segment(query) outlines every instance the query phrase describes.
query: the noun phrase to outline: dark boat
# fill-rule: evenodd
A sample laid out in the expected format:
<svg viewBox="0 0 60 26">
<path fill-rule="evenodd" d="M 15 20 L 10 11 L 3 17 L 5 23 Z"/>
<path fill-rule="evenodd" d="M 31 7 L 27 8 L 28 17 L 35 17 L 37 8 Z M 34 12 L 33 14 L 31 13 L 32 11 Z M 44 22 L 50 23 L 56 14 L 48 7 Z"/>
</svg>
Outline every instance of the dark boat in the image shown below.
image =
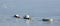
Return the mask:
<svg viewBox="0 0 60 26">
<path fill-rule="evenodd" d="M 14 15 L 14 17 L 19 18 L 21 17 L 18 15 Z"/>
<path fill-rule="evenodd" d="M 49 21 L 49 19 L 42 19 L 42 21 Z"/>
<path fill-rule="evenodd" d="M 24 19 L 30 20 L 29 15 L 25 15 L 27 16 L 24 16 Z"/>
<path fill-rule="evenodd" d="M 47 21 L 52 22 L 54 20 L 52 19 L 42 19 L 42 21 Z"/>
</svg>

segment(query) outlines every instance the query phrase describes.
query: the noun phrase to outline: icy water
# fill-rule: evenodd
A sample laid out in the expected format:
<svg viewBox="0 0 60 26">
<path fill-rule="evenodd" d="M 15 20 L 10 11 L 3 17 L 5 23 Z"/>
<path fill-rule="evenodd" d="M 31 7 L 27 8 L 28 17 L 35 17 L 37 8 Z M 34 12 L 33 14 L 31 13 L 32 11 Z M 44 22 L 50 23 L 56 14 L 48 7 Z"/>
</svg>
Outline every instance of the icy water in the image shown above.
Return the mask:
<svg viewBox="0 0 60 26">
<path fill-rule="evenodd" d="M 60 0 L 0 0 L 0 26 L 60 26 Z M 54 20 L 54 22 L 50 22 L 52 23 L 49 22 L 44 22 L 39 20 L 42 20 L 44 18 L 53 18 Z M 23 19 L 24 16 L 27 15 L 27 14 L 31 16 L 32 20 L 29 22 Z M 12 17 L 16 14 L 18 14 L 22 17 L 18 19 L 19 18 Z"/>
</svg>

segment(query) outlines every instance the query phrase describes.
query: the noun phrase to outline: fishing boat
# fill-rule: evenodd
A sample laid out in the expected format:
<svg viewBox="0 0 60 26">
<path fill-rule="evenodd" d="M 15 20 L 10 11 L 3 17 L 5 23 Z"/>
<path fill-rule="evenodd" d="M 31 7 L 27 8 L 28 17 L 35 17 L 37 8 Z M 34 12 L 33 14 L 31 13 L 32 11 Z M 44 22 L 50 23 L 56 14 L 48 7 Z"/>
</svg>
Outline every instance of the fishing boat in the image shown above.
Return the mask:
<svg viewBox="0 0 60 26">
<path fill-rule="evenodd" d="M 42 19 L 42 21 L 46 21 L 53 22 L 53 19 L 49 19 L 45 18 L 46 19 Z"/>
<path fill-rule="evenodd" d="M 23 17 L 25 18 L 23 19 L 31 20 L 30 16 L 29 15 L 27 15 Z"/>
<path fill-rule="evenodd" d="M 18 15 L 14 15 L 14 17 L 19 18 L 21 17 Z"/>
</svg>

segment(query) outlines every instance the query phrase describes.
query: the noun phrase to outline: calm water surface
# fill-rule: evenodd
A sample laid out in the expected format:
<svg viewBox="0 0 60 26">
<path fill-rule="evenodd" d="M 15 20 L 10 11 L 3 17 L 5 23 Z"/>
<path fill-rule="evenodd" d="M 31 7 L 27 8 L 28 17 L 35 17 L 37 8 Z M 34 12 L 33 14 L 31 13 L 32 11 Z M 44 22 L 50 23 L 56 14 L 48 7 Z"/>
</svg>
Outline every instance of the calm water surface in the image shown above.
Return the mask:
<svg viewBox="0 0 60 26">
<path fill-rule="evenodd" d="M 59 22 L 60 18 L 60 0 L 0 0 L 0 26 L 60 26 L 60 20 Z M 28 13 L 31 17 L 32 19 L 33 20 L 28 23 L 26 23 L 26 22 L 23 18 L 22 20 L 23 16 L 27 15 Z M 48 22 L 38 21 L 44 18 L 51 18 L 55 19 L 55 21 L 51 23 Z M 22 17 L 18 19 L 13 17 L 15 14 L 18 14 Z"/>
</svg>

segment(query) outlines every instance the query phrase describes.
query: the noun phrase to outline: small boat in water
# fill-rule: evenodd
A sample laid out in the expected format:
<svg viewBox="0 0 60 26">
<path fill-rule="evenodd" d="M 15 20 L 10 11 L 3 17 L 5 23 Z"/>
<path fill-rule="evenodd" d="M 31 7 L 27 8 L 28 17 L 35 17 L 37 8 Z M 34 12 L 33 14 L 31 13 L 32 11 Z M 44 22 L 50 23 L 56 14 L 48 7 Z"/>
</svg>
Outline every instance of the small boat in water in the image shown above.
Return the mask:
<svg viewBox="0 0 60 26">
<path fill-rule="evenodd" d="M 29 15 L 27 15 L 23 17 L 25 18 L 23 19 L 31 20 L 30 16 Z"/>
<path fill-rule="evenodd" d="M 18 15 L 14 15 L 14 17 L 19 18 L 21 17 Z"/>
<path fill-rule="evenodd" d="M 53 22 L 53 19 L 48 19 L 44 18 L 46 19 L 42 19 L 42 21 L 46 21 Z"/>
</svg>

